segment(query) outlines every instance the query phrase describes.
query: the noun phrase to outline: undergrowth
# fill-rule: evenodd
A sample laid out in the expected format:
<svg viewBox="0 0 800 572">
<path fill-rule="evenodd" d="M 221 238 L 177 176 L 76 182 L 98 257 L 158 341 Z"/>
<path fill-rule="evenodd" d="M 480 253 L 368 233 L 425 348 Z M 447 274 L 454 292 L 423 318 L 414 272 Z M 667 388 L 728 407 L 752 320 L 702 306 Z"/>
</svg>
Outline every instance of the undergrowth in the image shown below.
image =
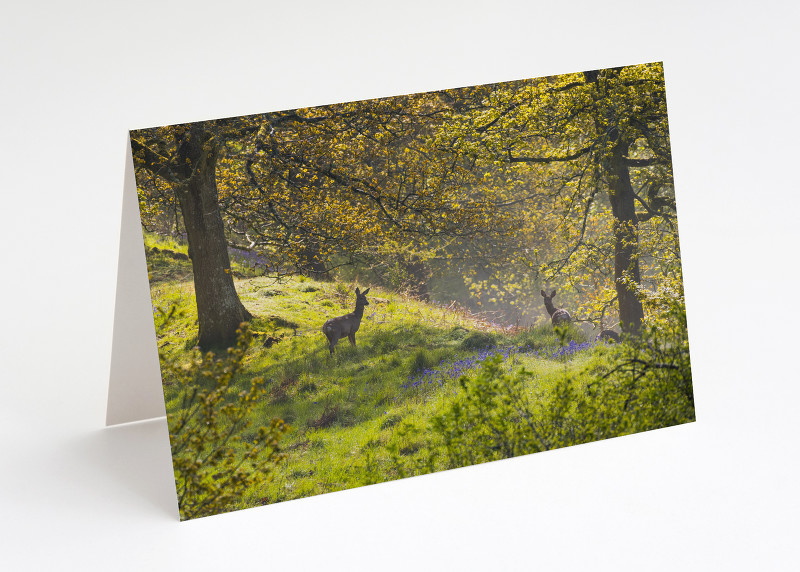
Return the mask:
<svg viewBox="0 0 800 572">
<path fill-rule="evenodd" d="M 304 277 L 277 279 L 252 274 L 236 278 L 236 288 L 245 306 L 255 317 L 248 328 L 252 339 L 229 378 L 229 395 L 249 394 L 256 380 L 263 380 L 258 398 L 253 398 L 246 416 L 253 427 L 267 427 L 278 418 L 293 428 L 275 443 L 281 454 L 267 476 L 250 479 L 227 506 L 237 508 L 266 504 L 453 467 L 625 434 L 692 420 L 691 377 L 681 385 L 664 376 L 677 370 L 656 367 L 670 353 L 682 373 L 688 369 L 688 348 L 673 340 L 685 329 L 685 322 L 664 333 L 657 344 L 608 346 L 589 343 L 575 326 L 558 335 L 549 324 L 514 331 L 488 330 L 464 314 L 373 287 L 354 347 L 342 339 L 331 357 L 321 327 L 326 319 L 353 311 L 355 287 L 366 284 L 318 281 Z M 175 318 L 158 334 L 169 423 L 185 411 L 185 387 L 178 372 L 195 364 L 196 314 L 191 277 L 170 271 L 150 285 L 156 314 L 176 307 Z M 237 462 L 250 467 L 247 455 L 258 436 L 258 430 L 242 426 L 233 432 L 240 437 L 229 446 Z M 177 262 L 169 254 L 147 252 L 151 273 Z M 640 362 L 650 360 L 649 372 L 641 376 Z"/>
</svg>

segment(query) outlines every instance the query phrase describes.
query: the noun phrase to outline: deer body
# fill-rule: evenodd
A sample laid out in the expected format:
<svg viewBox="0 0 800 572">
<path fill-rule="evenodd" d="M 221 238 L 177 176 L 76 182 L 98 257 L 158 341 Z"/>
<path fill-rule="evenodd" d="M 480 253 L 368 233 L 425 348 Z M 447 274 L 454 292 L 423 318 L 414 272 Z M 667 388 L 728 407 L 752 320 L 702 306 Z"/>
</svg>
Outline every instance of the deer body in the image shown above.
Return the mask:
<svg viewBox="0 0 800 572">
<path fill-rule="evenodd" d="M 618 333 L 613 330 L 607 329 L 603 329 L 600 333 L 596 338 L 596 341 L 603 341 L 607 343 L 611 342 L 620 343 L 620 337 Z"/>
<path fill-rule="evenodd" d="M 562 324 L 568 324 L 571 320 L 571 316 L 565 309 L 557 308 L 553 304 L 552 299 L 556 294 L 556 290 L 553 290 L 549 297 L 544 290 L 541 290 L 541 294 L 544 299 L 544 304 L 546 309 L 551 317 L 552 324 L 555 326 Z"/>
<path fill-rule="evenodd" d="M 355 334 L 358 330 L 363 316 L 364 307 L 369 304 L 366 295 L 370 291 L 370 287 L 361 293 L 356 287 L 356 306 L 354 311 L 345 315 L 329 319 L 323 325 L 322 330 L 328 339 L 330 354 L 333 355 L 335 346 L 338 340 L 346 336 L 351 344 L 355 346 Z"/>
</svg>

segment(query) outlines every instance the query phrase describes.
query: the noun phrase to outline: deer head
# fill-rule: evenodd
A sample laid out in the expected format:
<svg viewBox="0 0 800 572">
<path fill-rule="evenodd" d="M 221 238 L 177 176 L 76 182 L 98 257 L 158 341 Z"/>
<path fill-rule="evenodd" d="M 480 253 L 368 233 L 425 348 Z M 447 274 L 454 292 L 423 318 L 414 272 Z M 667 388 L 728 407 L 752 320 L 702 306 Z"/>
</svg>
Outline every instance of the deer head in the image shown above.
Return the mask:
<svg viewBox="0 0 800 572">
<path fill-rule="evenodd" d="M 549 296 L 543 289 L 540 292 L 544 299 L 544 304 L 550 316 L 552 316 L 556 309 L 552 301 L 556 294 L 556 290 L 553 290 Z"/>
<path fill-rule="evenodd" d="M 361 293 L 357 286 L 355 291 L 356 295 L 356 312 L 360 306 L 363 313 L 363 309 L 366 305 L 370 305 L 366 297 L 370 289 L 369 287 Z"/>
</svg>

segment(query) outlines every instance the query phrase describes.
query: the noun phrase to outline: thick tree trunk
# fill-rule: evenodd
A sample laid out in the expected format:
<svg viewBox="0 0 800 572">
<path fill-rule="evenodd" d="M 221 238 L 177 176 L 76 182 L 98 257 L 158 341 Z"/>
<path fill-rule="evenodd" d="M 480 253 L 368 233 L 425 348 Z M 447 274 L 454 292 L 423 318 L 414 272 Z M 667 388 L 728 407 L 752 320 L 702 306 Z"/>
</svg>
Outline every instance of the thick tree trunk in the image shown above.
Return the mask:
<svg viewBox="0 0 800 572">
<path fill-rule="evenodd" d="M 204 350 L 235 345 L 236 332 L 241 323 L 252 318 L 239 299 L 232 277 L 223 223 L 219 208 L 216 174 L 217 147 L 210 135 L 194 123 L 184 133 L 178 146 L 178 156 L 186 176 L 185 182 L 178 191 L 178 195 L 189 245 L 189 253 L 192 261 L 199 326 L 198 346 Z"/>
<path fill-rule="evenodd" d="M 426 302 L 430 300 L 430 292 L 428 284 L 431 274 L 431 272 L 426 263 L 416 255 L 413 255 L 409 258 L 402 258 L 401 263 L 408 277 L 408 289 L 410 294 L 415 298 Z"/>
<path fill-rule="evenodd" d="M 638 250 L 638 221 L 635 211 L 634 194 L 630 179 L 629 169 L 625 161 L 629 144 L 619 140 L 614 147 L 612 157 L 608 167 L 610 201 L 614 218 L 615 259 L 614 264 L 616 290 L 619 304 L 620 326 L 623 332 L 635 335 L 640 331 L 644 317 L 643 308 L 634 287 L 641 283 Z"/>
</svg>

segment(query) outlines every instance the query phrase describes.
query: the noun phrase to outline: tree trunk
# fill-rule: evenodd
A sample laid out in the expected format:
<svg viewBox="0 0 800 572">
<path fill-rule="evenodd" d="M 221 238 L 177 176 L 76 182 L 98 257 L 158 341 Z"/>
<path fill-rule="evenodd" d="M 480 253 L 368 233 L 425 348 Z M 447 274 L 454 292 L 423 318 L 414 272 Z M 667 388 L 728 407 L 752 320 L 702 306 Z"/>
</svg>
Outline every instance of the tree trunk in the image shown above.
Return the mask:
<svg viewBox="0 0 800 572">
<path fill-rule="evenodd" d="M 235 345 L 236 332 L 241 323 L 253 318 L 241 302 L 236 291 L 231 273 L 223 222 L 219 208 L 216 175 L 217 146 L 209 134 L 196 124 L 191 124 L 183 134 L 178 147 L 178 157 L 186 178 L 177 193 L 189 244 L 189 253 L 192 261 L 199 326 L 198 344 L 204 350 Z"/>
<path fill-rule="evenodd" d="M 401 261 L 402 266 L 408 277 L 408 285 L 409 293 L 415 298 L 426 302 L 430 300 L 430 292 L 428 284 L 431 274 L 431 272 L 426 263 L 416 255 L 411 255 L 410 258 L 403 257 Z"/>
<path fill-rule="evenodd" d="M 326 263 L 321 259 L 319 245 L 311 240 L 307 240 L 299 247 L 298 264 L 298 270 L 309 277 L 318 280 L 328 280 L 330 277 Z"/>
<path fill-rule="evenodd" d="M 614 146 L 611 160 L 608 166 L 610 201 L 614 218 L 615 259 L 614 264 L 616 290 L 619 304 L 620 326 L 623 332 L 635 335 L 640 331 L 644 317 L 642 305 L 634 288 L 641 283 L 638 250 L 638 221 L 635 211 L 634 195 L 628 166 L 625 162 L 629 145 L 624 141 L 618 141 Z"/>
</svg>

